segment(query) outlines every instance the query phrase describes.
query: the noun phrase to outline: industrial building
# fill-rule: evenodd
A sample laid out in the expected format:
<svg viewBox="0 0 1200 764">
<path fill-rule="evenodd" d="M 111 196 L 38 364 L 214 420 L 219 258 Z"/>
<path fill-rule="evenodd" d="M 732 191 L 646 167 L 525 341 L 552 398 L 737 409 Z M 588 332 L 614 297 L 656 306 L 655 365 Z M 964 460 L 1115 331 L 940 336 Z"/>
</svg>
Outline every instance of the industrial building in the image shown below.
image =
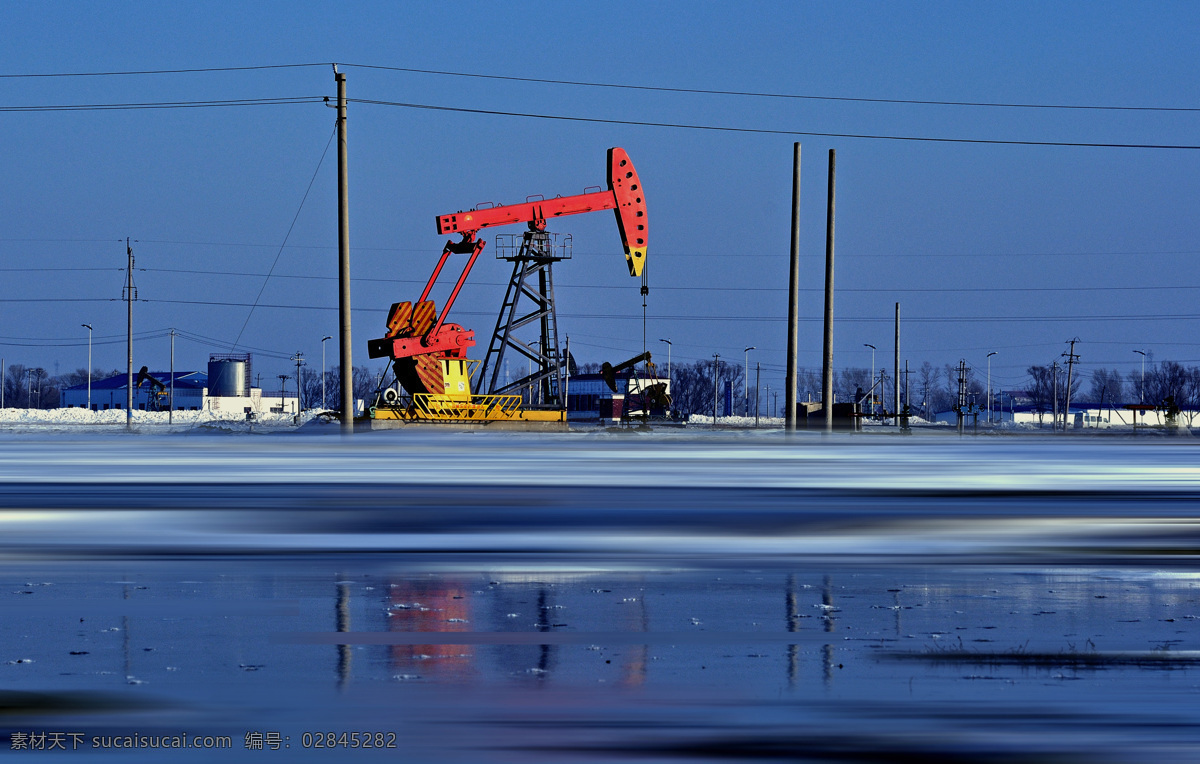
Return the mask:
<svg viewBox="0 0 1200 764">
<path fill-rule="evenodd" d="M 171 407 L 172 380 L 174 391 L 174 410 L 223 412 L 234 418 L 271 413 L 295 414 L 298 406 L 297 395 L 280 392 L 266 393 L 250 384 L 252 361 L 250 354 L 224 355 L 210 355 L 207 374 L 198 371 L 154 372 L 134 375 L 133 408 L 137 410 L 166 411 Z M 128 396 L 128 374 L 121 374 L 101 379 L 93 379 L 90 384 L 90 408 L 94 411 L 125 408 Z M 87 408 L 89 399 L 89 384 L 85 382 L 61 391 L 60 406 L 66 408 Z"/>
<path fill-rule="evenodd" d="M 207 375 L 197 371 L 176 371 L 174 375 L 174 410 L 202 410 L 207 392 Z M 101 379 L 93 379 L 90 384 L 90 408 L 94 411 L 125 408 L 127 401 L 128 377 L 125 373 Z M 151 372 L 150 376 L 163 387 L 144 381 L 140 387 L 134 386 L 133 409 L 138 410 L 167 410 L 173 375 L 169 372 Z M 88 408 L 89 386 L 86 382 L 63 389 L 60 394 L 60 408 Z"/>
</svg>

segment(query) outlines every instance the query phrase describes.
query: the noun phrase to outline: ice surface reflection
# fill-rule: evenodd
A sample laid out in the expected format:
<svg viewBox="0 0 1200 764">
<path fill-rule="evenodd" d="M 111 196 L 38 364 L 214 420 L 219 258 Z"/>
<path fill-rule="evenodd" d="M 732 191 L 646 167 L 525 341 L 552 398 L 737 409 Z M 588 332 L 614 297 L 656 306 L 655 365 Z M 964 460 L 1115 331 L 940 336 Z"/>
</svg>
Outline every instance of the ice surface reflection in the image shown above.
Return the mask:
<svg viewBox="0 0 1200 764">
<path fill-rule="evenodd" d="M 32 731 L 231 735 L 235 758 L 259 760 L 270 753 L 245 747 L 248 733 L 275 730 L 292 744 L 287 760 L 515 761 L 1192 761 L 1200 759 L 1200 682 L 1199 453 L 1190 438 L 1149 441 L 950 440 L 756 435 L 560 435 L 387 433 L 349 439 L 301 436 L 0 438 L 0 749 Z M 301 736 L 318 731 L 394 731 L 398 750 L 305 749 Z M 171 755 L 205 761 L 201 751 Z"/>
</svg>

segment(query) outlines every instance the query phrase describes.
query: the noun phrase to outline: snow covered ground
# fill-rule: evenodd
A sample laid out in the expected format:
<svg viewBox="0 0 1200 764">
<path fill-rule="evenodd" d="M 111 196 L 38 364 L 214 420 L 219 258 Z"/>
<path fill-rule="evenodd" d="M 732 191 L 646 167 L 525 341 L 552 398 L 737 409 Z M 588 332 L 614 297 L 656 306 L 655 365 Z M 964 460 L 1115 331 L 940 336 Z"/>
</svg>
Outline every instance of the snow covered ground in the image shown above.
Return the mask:
<svg viewBox="0 0 1200 764">
<path fill-rule="evenodd" d="M 132 419 L 135 431 L 161 433 L 199 429 L 215 429 L 230 431 L 290 430 L 318 418 L 319 412 L 315 410 L 302 413 L 298 424 L 293 414 L 262 414 L 252 422 L 244 419 L 232 419 L 228 413 L 205 411 L 176 411 L 172 413 L 135 410 Z M 91 429 L 110 430 L 127 426 L 127 411 L 120 409 L 93 411 L 82 408 L 32 409 L 0 408 L 0 429 L 11 431 L 27 431 L 46 432 Z"/>
</svg>

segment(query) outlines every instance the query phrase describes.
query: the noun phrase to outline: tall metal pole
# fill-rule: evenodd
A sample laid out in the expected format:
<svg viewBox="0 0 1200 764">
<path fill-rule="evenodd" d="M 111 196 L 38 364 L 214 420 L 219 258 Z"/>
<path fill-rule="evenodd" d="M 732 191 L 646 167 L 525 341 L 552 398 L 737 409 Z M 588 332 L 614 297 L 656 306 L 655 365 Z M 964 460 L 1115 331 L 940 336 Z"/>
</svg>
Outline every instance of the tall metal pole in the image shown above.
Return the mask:
<svg viewBox="0 0 1200 764">
<path fill-rule="evenodd" d="M 133 399 L 133 374 L 132 370 L 133 362 L 132 335 L 132 302 L 134 298 L 133 274 L 134 259 L 131 247 L 127 236 L 127 253 L 128 261 L 126 290 L 127 316 L 127 428 L 132 428 Z"/>
<path fill-rule="evenodd" d="M 174 351 L 176 331 L 173 327 L 170 331 L 170 387 L 169 400 L 168 423 L 173 424 L 174 394 L 175 383 L 174 370 L 174 360 L 175 356 Z"/>
<path fill-rule="evenodd" d="M 1068 428 L 1067 422 L 1070 417 L 1069 408 L 1071 396 L 1071 388 L 1073 376 L 1073 365 L 1077 360 L 1078 356 L 1073 352 L 1074 346 L 1079 341 L 1078 337 L 1068 341 L 1070 345 L 1070 350 L 1067 354 L 1067 362 L 1068 370 L 1065 393 L 1065 398 L 1063 430 L 1065 434 Z"/>
<path fill-rule="evenodd" d="M 297 404 L 294 422 L 298 425 L 303 407 L 302 388 L 301 367 L 303 364 L 303 354 L 298 350 L 297 353 L 290 359 L 296 362 L 297 394 Z"/>
<path fill-rule="evenodd" d="M 800 226 L 800 174 L 801 144 L 797 142 L 794 146 L 793 162 L 790 261 L 788 304 L 788 329 L 786 359 L 785 404 L 785 431 L 794 432 L 797 426 L 796 395 L 798 384 L 798 325 Z"/>
<path fill-rule="evenodd" d="M 671 367 L 671 359 L 672 343 L 670 339 L 660 339 L 659 341 L 668 344 L 668 394 L 673 395 Z"/>
<path fill-rule="evenodd" d="M 894 373 L 893 377 L 894 397 L 894 411 L 896 418 L 896 425 L 898 428 L 901 424 L 899 416 L 900 410 L 900 370 L 899 361 L 900 355 L 899 351 L 900 337 L 900 304 L 898 301 L 895 305 L 895 330 L 894 353 Z"/>
<path fill-rule="evenodd" d="M 872 389 L 874 385 L 875 369 L 875 356 L 876 346 L 864 342 L 864 346 L 871 349 L 872 365 L 871 377 Z M 872 417 L 875 413 L 874 408 L 875 393 L 871 392 L 870 413 Z"/>
<path fill-rule="evenodd" d="M 761 383 L 761 364 L 756 361 L 756 389 L 755 412 L 755 427 L 758 428 L 759 424 L 760 395 Z"/>
<path fill-rule="evenodd" d="M 744 354 L 744 415 L 748 416 L 749 412 L 748 383 L 748 352 L 757 348 L 755 346 L 745 347 Z"/>
<path fill-rule="evenodd" d="M 349 245 L 348 190 L 345 74 L 338 72 L 335 64 L 334 70 L 337 87 L 338 192 L 339 266 L 339 308 L 341 383 L 342 407 L 341 411 L 342 433 L 348 435 L 353 433 L 353 419 L 355 411 L 355 403 L 353 393 L 353 364 L 351 338 L 351 319 Z"/>
<path fill-rule="evenodd" d="M 1134 352 L 1142 356 L 1141 376 L 1140 395 L 1139 402 L 1144 404 L 1145 365 L 1146 354 L 1144 351 L 1135 349 Z"/>
<path fill-rule="evenodd" d="M 83 324 L 81 325 L 89 330 L 88 357 L 87 380 L 87 407 L 90 412 L 91 409 L 91 380 L 92 358 L 92 337 L 93 329 L 90 324 Z"/>
<path fill-rule="evenodd" d="M 719 354 L 714 354 L 714 395 L 713 418 L 713 427 L 715 428 L 717 424 L 718 403 L 719 393 Z"/>
<path fill-rule="evenodd" d="M 990 358 L 998 353 L 994 351 L 987 354 L 988 367 L 987 374 L 987 384 L 988 416 L 987 420 L 989 424 L 992 422 L 992 390 L 990 380 Z"/>
<path fill-rule="evenodd" d="M 1053 424 L 1053 428 L 1056 432 L 1058 428 L 1058 397 L 1057 378 L 1058 364 L 1055 360 L 1052 364 L 1052 372 Z"/>
<path fill-rule="evenodd" d="M 824 324 L 822 402 L 824 414 L 824 428 L 826 432 L 833 432 L 833 328 L 834 266 L 835 181 L 836 161 L 836 151 L 830 148 L 829 155 L 827 198 L 827 217 L 825 281 Z"/>
<path fill-rule="evenodd" d="M 322 401 L 321 405 L 322 409 L 327 409 L 326 394 L 326 365 L 325 342 L 333 337 L 329 336 L 324 336 L 321 341 L 322 355 Z"/>
<path fill-rule="evenodd" d="M 6 359 L 0 357 L 0 409 L 5 409 L 5 403 L 4 398 L 6 390 Z M 89 386 L 89 393 L 90 391 L 90 384 Z"/>
</svg>

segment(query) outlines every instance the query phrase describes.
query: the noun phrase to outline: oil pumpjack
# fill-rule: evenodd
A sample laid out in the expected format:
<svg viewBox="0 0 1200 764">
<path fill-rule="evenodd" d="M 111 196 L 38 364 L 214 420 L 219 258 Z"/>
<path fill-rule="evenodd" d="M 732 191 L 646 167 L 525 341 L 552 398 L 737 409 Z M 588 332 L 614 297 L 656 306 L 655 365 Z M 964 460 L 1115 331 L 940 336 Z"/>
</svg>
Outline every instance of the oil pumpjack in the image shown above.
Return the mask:
<svg viewBox="0 0 1200 764">
<path fill-rule="evenodd" d="M 549 219 L 595 211 L 614 210 L 630 277 L 642 277 L 642 295 L 646 294 L 647 213 L 641 181 L 623 148 L 608 149 L 608 189 L 549 199 L 532 197 L 522 204 L 488 206 L 436 216 L 438 234 L 458 234 L 459 240 L 446 241 L 441 257 L 418 300 L 394 303 L 389 310 L 386 336 L 367 342 L 370 358 L 391 358 L 397 386 L 384 389 L 371 414 L 375 422 L 519 422 L 534 426 L 565 426 L 565 360 L 560 353 L 551 265 L 570 256 L 571 240 L 546 231 Z M 518 241 L 511 235 L 507 247 L 497 246 L 497 257 L 513 263 L 512 275 L 483 361 L 467 359 L 466 350 L 476 344 L 473 331 L 445 320 L 486 242 L 477 236 L 482 229 L 526 222 L 527 228 Z M 430 294 L 450 255 L 465 255 L 469 258 L 439 314 Z M 512 381 L 502 377 L 506 351 L 512 350 L 528 361 L 529 374 Z M 536 343 L 517 338 L 518 330 L 537 323 L 540 334 Z M 538 391 L 523 403 L 521 390 Z"/>
</svg>

